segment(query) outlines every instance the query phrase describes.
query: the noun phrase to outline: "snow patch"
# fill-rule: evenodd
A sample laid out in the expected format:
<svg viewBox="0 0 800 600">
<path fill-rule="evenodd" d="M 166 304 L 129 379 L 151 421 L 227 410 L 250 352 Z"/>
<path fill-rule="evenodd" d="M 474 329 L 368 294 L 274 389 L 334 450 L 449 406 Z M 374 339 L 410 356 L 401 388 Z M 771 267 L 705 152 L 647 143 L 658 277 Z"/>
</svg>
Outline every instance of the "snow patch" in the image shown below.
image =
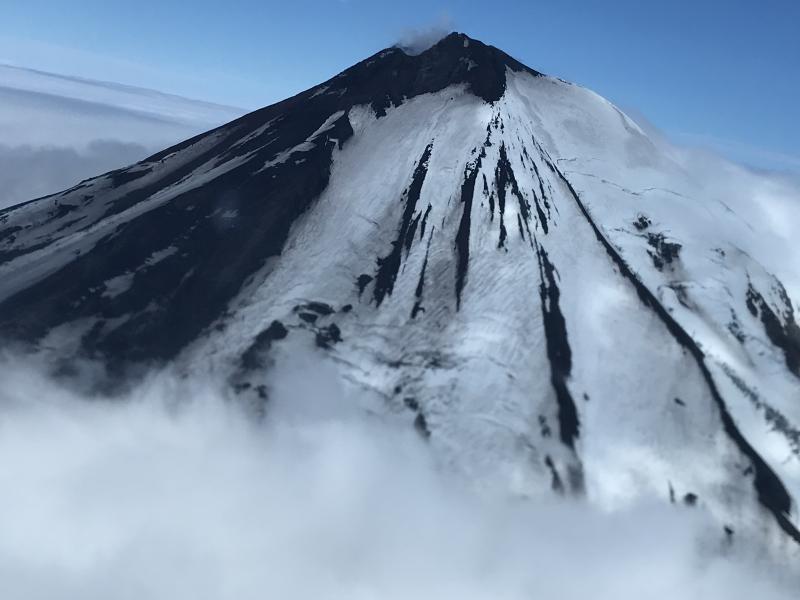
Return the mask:
<svg viewBox="0 0 800 600">
<path fill-rule="evenodd" d="M 131 272 L 127 272 L 123 274 L 105 281 L 104 284 L 105 289 L 101 296 L 105 298 L 113 298 L 127 292 L 132 286 L 135 274 Z"/>
<path fill-rule="evenodd" d="M 260 173 L 276 165 L 285 163 L 291 156 L 297 153 L 311 151 L 316 145 L 313 141 L 327 131 L 331 130 L 335 124 L 345 113 L 340 110 L 328 117 L 319 128 L 312 133 L 305 141 L 291 148 L 278 153 L 274 158 L 266 162 L 256 173 Z"/>
</svg>

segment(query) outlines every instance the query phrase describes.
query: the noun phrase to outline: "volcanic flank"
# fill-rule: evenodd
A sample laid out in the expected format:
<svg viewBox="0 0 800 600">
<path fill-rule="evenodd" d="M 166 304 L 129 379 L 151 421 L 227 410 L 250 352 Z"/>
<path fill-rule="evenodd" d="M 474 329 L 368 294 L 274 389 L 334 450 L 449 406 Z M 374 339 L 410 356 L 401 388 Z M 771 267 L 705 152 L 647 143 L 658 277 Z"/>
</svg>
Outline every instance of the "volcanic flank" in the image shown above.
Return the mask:
<svg viewBox="0 0 800 600">
<path fill-rule="evenodd" d="M 211 371 L 225 380 L 235 396 L 268 411 L 272 367 L 301 348 L 310 348 L 350 386 L 374 399 L 374 406 L 417 428 L 445 464 L 474 478 L 529 496 L 553 491 L 605 500 L 629 493 L 634 485 L 690 506 L 701 503 L 731 535 L 752 534 L 797 553 L 800 438 L 800 334 L 788 288 L 775 276 L 788 271 L 755 228 L 757 205 L 709 199 L 672 158 L 619 109 L 586 89 L 540 74 L 494 48 L 455 32 L 418 56 L 389 47 L 314 88 L 161 152 L 131 167 L 82 182 L 64 192 L 0 211 L 0 334 L 15 344 L 46 352 L 64 373 L 78 360 L 94 359 L 108 368 L 98 385 L 114 386 L 144 369 L 170 362 L 186 373 Z"/>
</svg>

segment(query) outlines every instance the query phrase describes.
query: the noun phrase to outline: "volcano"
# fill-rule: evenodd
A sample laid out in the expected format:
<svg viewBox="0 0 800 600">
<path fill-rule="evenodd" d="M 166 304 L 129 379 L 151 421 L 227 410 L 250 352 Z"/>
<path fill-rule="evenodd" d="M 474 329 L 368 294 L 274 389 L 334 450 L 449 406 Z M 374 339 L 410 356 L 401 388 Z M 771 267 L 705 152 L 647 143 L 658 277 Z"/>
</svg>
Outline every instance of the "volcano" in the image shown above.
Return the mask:
<svg viewBox="0 0 800 600">
<path fill-rule="evenodd" d="M 370 409 L 414 426 L 446 467 L 482 483 L 525 496 L 560 494 L 611 504 L 640 493 L 654 494 L 687 510 L 701 504 L 717 519 L 722 539 L 758 539 L 797 556 L 800 546 L 795 498 L 800 494 L 800 330 L 795 319 L 797 267 L 776 251 L 760 204 L 711 196 L 667 149 L 615 106 L 585 88 L 545 75 L 478 41 L 454 32 L 419 55 L 388 47 L 310 90 L 181 143 L 130 167 L 87 180 L 63 192 L 0 211 L 0 335 L 13 347 L 46 354 L 57 373 L 67 376 L 87 360 L 104 366 L 96 385 L 110 389 L 168 364 L 185 374 L 212 373 L 246 404 L 268 412 L 272 372 L 298 352 L 310 352 Z"/>
</svg>

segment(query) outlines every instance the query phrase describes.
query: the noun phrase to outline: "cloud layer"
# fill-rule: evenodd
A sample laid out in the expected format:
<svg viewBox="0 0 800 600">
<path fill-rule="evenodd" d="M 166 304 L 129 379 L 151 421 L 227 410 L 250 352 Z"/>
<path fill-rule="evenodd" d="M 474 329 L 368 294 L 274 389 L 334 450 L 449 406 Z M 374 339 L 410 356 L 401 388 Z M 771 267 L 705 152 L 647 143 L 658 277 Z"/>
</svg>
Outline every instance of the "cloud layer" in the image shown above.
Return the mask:
<svg viewBox="0 0 800 600">
<path fill-rule="evenodd" d="M 89 143 L 86 149 L 78 150 L 72 147 L 58 146 L 41 147 L 0 145 L 0 189 L 2 193 L 0 200 L 0 208 L 43 196 L 70 187 L 79 181 L 138 161 L 146 157 L 153 150 L 139 144 L 121 142 L 110 140 L 97 140 Z"/>
<path fill-rule="evenodd" d="M 358 413 L 352 400 L 336 395 L 336 380 L 311 381 L 294 369 L 279 374 L 266 419 L 257 419 L 209 383 L 189 382 L 161 373 L 120 399 L 85 399 L 19 362 L 4 360 L 0 369 L 0 489 L 0 579 L 4 599 L 207 598 L 446 599 L 625 598 L 792 599 L 790 581 L 718 537 L 717 527 L 707 529 L 702 512 L 646 503 L 619 513 L 604 513 L 578 502 L 544 502 L 480 493 L 440 471 L 416 432 L 380 416 Z"/>
<path fill-rule="evenodd" d="M 92 81 L 0 65 L 0 201 L 1 208 L 65 189 L 83 179 L 128 165 L 173 144 L 239 116 L 239 110 L 112 83 Z"/>
</svg>

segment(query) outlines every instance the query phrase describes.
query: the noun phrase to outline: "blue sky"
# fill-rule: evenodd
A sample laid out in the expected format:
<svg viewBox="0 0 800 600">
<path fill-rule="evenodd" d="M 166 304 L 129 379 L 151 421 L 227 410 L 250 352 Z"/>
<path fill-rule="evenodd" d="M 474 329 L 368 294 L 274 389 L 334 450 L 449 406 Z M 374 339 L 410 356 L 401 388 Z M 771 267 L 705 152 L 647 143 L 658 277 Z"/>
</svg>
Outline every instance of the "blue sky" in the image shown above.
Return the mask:
<svg viewBox="0 0 800 600">
<path fill-rule="evenodd" d="M 290 2 L 244 0 L 150 1 L 84 0 L 74 3 L 61 0 L 28 0 L 5 5 L 0 23 L 0 62 L 131 84 L 247 108 L 266 105 L 315 84 L 415 30 L 435 27 L 458 30 L 501 48 L 532 67 L 590 87 L 638 117 L 643 116 L 675 139 L 708 146 L 755 165 L 800 172 L 800 3 L 796 0 L 674 0 L 448 1 L 297 0 Z"/>
</svg>

